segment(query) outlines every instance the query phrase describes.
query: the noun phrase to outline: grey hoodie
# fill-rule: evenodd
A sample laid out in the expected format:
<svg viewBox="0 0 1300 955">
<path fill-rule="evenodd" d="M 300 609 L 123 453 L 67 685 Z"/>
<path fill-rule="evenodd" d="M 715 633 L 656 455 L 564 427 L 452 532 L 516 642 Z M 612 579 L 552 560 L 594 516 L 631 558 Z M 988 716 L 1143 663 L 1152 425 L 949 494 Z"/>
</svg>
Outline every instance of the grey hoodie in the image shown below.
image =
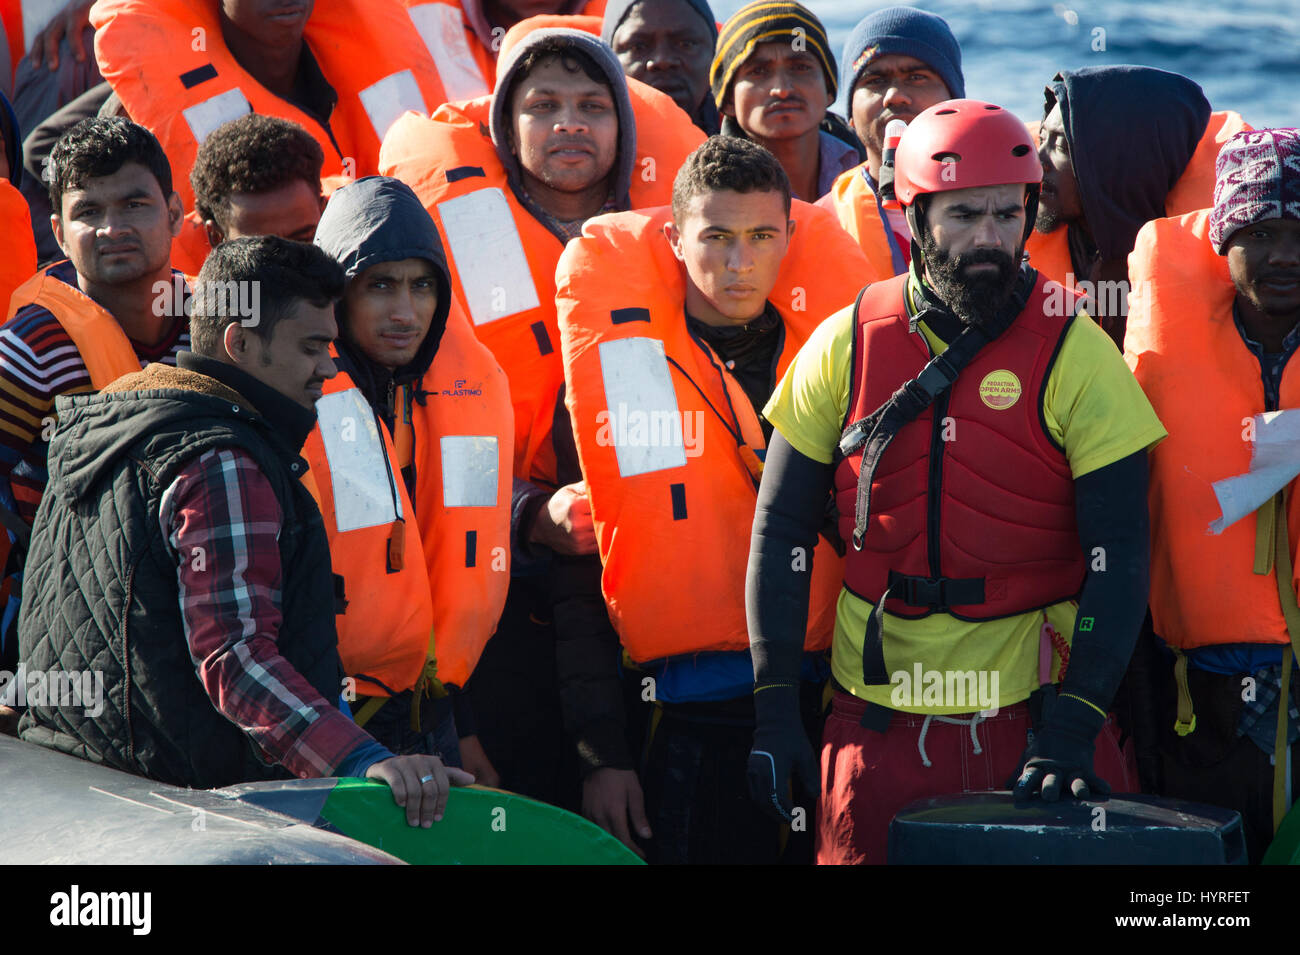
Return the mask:
<svg viewBox="0 0 1300 955">
<path fill-rule="evenodd" d="M 618 210 L 630 209 L 629 190 L 636 158 L 636 125 L 624 74 L 612 50 L 591 34 L 573 29 L 552 28 L 532 31 L 500 59 L 490 113 L 490 134 L 506 173 L 508 182 L 518 199 L 544 223 L 548 217 L 524 191 L 520 165 L 510 146 L 509 92 L 518 75 L 518 64 L 529 51 L 539 48 L 560 52 L 578 50 L 588 55 L 602 71 L 612 91 L 619 127 L 618 153 L 615 159 L 613 193 Z"/>
</svg>

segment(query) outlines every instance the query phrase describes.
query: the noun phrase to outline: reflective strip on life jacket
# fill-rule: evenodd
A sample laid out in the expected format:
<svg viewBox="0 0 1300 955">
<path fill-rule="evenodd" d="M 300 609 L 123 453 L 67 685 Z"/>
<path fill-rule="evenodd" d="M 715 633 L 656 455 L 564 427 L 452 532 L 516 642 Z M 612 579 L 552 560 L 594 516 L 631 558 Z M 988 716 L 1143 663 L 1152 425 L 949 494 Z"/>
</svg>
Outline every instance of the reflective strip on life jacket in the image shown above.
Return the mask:
<svg viewBox="0 0 1300 955">
<path fill-rule="evenodd" d="M 459 282 L 471 319 L 478 326 L 539 307 L 540 302 L 512 211 L 503 191 L 498 188 L 485 188 L 438 203 L 437 209 L 452 256 L 458 265 Z"/>
<path fill-rule="evenodd" d="M 500 467 L 500 444 L 497 437 L 492 435 L 447 435 L 439 437 L 442 462 L 443 506 L 448 508 L 469 507 L 494 507 L 499 502 L 498 479 Z"/>
<path fill-rule="evenodd" d="M 758 479 L 757 454 L 764 446 L 760 421 L 744 391 L 712 349 L 690 333 L 685 317 L 685 274 L 662 231 L 672 212 L 669 208 L 597 216 L 567 246 L 557 269 L 557 305 L 566 382 L 566 400 L 591 507 L 602 563 L 602 587 L 610 617 L 631 659 L 640 662 L 686 653 L 748 648 L 744 587 Z M 827 211 L 796 201 L 790 213 L 797 225 L 769 302 L 780 312 L 784 327 L 773 374 L 782 376 L 799 347 L 824 317 L 851 303 L 866 265 L 861 251 Z M 820 540 L 814 555 L 793 556 L 813 572 L 805 646 L 813 650 L 830 645 L 843 566 L 830 544 Z"/>
<path fill-rule="evenodd" d="M 1248 434 L 1255 416 L 1267 410 L 1259 362 L 1246 345 L 1231 314 L 1236 293 L 1225 258 L 1216 254 L 1209 242 L 1209 208 L 1191 214 L 1149 221 L 1140 231 L 1129 261 L 1131 287 L 1125 357 L 1169 435 L 1150 452 L 1151 572 L 1150 600 L 1155 632 L 1170 645 L 1185 650 L 1220 644 L 1284 644 L 1290 641 L 1271 561 L 1264 561 L 1265 573 L 1256 572 L 1260 513 L 1250 514 L 1215 536 L 1207 531 L 1222 514 L 1212 484 L 1250 471 L 1253 443 Z M 1300 364 L 1288 362 L 1282 374 L 1279 408 L 1300 409 Z M 1286 516 L 1290 542 L 1300 540 L 1300 513 L 1293 481 Z"/>
<path fill-rule="evenodd" d="M 398 487 L 401 482 L 400 469 L 395 469 L 396 457 L 390 463 L 372 408 L 358 389 L 353 387 L 323 395 L 316 403 L 318 423 L 329 468 L 335 529 L 340 533 L 389 524 L 406 517 Z"/>
<path fill-rule="evenodd" d="M 682 425 L 672 426 L 682 420 L 663 343 L 660 339 L 638 337 L 602 341 L 598 347 L 606 407 L 619 425 L 610 429 L 620 477 L 627 478 L 663 470 L 683 467 L 687 464 Z M 628 424 L 634 420 L 643 425 L 639 433 L 630 432 Z"/>
<path fill-rule="evenodd" d="M 410 5 L 407 11 L 437 67 L 449 102 L 458 102 L 489 94 L 492 88 L 470 49 L 460 6 L 454 4 L 429 2 Z"/>
<path fill-rule="evenodd" d="M 454 302 L 432 366 L 423 379 L 424 403 L 413 403 L 414 456 L 417 485 L 416 519 L 419 523 L 434 610 L 434 629 L 439 677 L 443 683 L 465 686 L 504 609 L 510 578 L 510 532 L 514 419 L 506 376 L 489 350 L 477 340 L 461 307 Z"/>
<path fill-rule="evenodd" d="M 336 617 L 340 656 L 347 676 L 357 678 L 357 693 L 382 697 L 414 687 L 430 649 L 433 626 L 433 609 L 418 522 L 408 519 L 413 509 L 396 462 L 396 451 L 373 409 L 345 372 L 326 382 L 324 395 L 317 401 L 317 424 L 302 448 L 327 530 L 333 567 L 344 579 L 346 610 Z"/>
<path fill-rule="evenodd" d="M 240 90 L 236 88 L 216 95 L 183 109 L 182 113 L 197 144 L 201 145 L 211 133 L 226 122 L 236 119 L 252 111 L 250 103 Z"/>
<path fill-rule="evenodd" d="M 94 390 L 101 390 L 121 376 L 139 372 L 142 363 L 129 339 L 115 318 L 78 289 L 49 274 L 53 266 L 34 275 L 15 290 L 10 301 L 8 319 L 28 305 L 43 307 L 55 317 L 74 343 L 86 368 Z"/>
<path fill-rule="evenodd" d="M 413 72 L 408 69 L 392 73 L 357 93 L 371 122 L 377 140 L 381 142 L 393 122 L 408 110 L 423 114 L 428 110 Z"/>
</svg>

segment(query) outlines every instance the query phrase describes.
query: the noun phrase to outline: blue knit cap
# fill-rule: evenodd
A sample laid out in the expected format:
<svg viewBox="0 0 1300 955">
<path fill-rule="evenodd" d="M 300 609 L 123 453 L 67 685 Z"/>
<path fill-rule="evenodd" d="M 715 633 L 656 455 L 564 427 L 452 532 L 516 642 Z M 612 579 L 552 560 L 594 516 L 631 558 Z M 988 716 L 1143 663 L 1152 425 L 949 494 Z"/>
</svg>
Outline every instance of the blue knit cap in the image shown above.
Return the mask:
<svg viewBox="0 0 1300 955">
<path fill-rule="evenodd" d="M 851 104 L 854 84 L 864 69 L 879 56 L 894 54 L 911 56 L 926 64 L 936 72 L 947 88 L 951 99 L 966 98 L 960 48 L 946 21 L 938 16 L 909 6 L 893 6 L 876 11 L 859 22 L 846 42 L 840 64 L 840 87 L 847 103 Z"/>
</svg>

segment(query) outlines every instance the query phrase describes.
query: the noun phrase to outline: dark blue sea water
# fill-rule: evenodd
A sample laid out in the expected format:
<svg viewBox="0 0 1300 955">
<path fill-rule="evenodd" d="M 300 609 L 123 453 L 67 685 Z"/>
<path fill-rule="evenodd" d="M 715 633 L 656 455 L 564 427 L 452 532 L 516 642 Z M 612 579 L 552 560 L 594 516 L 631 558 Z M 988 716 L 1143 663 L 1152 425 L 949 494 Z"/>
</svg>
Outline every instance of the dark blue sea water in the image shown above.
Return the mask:
<svg viewBox="0 0 1300 955">
<path fill-rule="evenodd" d="M 1120 0 L 1079 0 L 1055 3 L 1038 0 L 933 0 L 911 4 L 945 17 L 961 45 L 968 96 L 998 103 L 1027 119 L 1041 118 L 1044 86 L 1058 70 L 1130 62 L 1180 72 L 1201 84 L 1214 109 L 1234 109 L 1255 127 L 1300 125 L 1300 0 L 1183 0 L 1175 3 L 1127 2 Z M 823 19 L 838 62 L 847 34 L 865 14 L 890 4 L 855 0 L 801 0 Z M 713 12 L 721 21 L 745 4 L 745 0 L 713 0 Z"/>
</svg>

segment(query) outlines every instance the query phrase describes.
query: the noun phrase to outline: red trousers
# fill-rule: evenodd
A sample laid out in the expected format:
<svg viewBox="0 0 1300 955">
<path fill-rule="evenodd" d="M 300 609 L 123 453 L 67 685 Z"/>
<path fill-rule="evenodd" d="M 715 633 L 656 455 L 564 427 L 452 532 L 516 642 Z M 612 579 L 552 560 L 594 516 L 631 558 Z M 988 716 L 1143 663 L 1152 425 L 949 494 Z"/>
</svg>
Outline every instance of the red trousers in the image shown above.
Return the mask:
<svg viewBox="0 0 1300 955">
<path fill-rule="evenodd" d="M 817 842 L 817 864 L 885 864 L 889 824 L 894 815 L 908 803 L 926 797 L 969 792 L 1006 789 L 1007 780 L 1020 769 L 1019 760 L 1025 749 L 1030 720 L 1026 702 L 1001 709 L 995 717 L 975 723 L 973 736 L 968 714 L 960 716 L 961 725 L 919 715 L 896 712 L 884 734 L 859 726 L 866 704 L 849 694 L 836 692 L 823 736 Z M 1093 769 L 1117 792 L 1136 791 L 1136 775 L 1118 743 L 1118 732 L 1111 716 L 1098 736 Z"/>
</svg>

